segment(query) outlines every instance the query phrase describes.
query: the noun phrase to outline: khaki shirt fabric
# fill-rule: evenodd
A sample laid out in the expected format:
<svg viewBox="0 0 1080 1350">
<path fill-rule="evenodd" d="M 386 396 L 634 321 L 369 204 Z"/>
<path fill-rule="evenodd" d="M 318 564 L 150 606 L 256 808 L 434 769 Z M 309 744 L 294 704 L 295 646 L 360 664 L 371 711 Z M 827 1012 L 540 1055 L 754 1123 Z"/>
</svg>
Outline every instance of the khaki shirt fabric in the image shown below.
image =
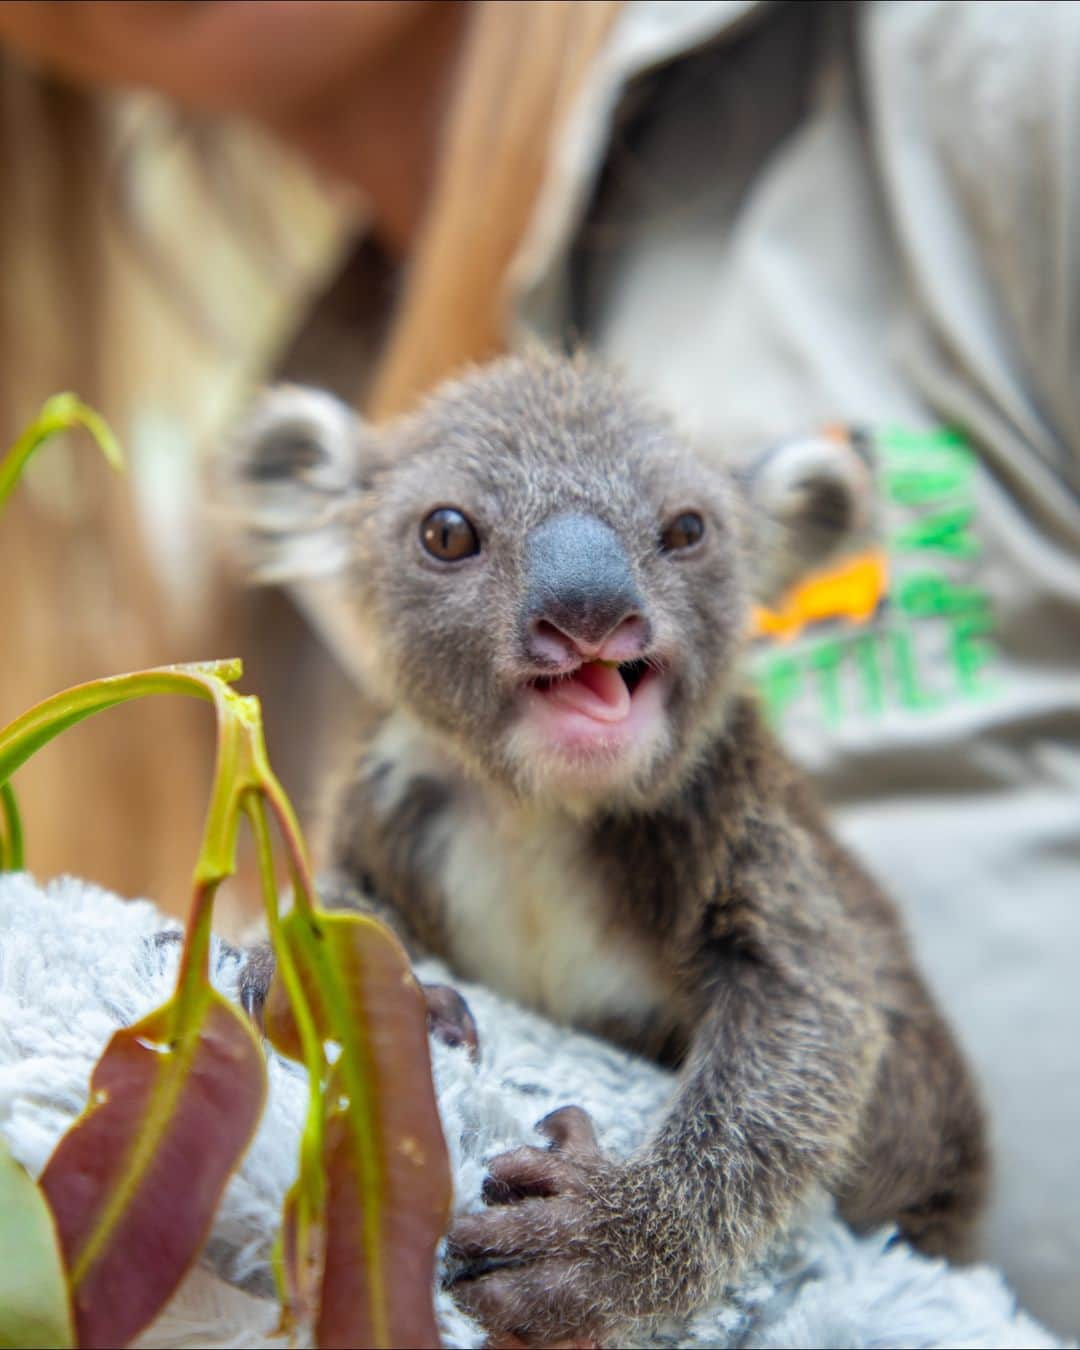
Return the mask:
<svg viewBox="0 0 1080 1350">
<path fill-rule="evenodd" d="M 877 568 L 885 580 L 875 603 L 780 623 L 754 646 L 754 669 L 783 740 L 823 787 L 841 831 L 903 905 L 920 960 L 975 1064 L 991 1115 L 997 1176 L 981 1254 L 1003 1267 L 1029 1310 L 1064 1332 L 1080 1332 L 1080 737 L 1080 5 L 1068 3 L 867 3 L 854 5 L 640 2 L 627 5 L 559 143 L 535 219 L 511 275 L 518 333 L 587 342 L 618 362 L 717 454 L 739 459 L 777 440 L 840 420 L 868 430 L 879 474 Z"/>
</svg>

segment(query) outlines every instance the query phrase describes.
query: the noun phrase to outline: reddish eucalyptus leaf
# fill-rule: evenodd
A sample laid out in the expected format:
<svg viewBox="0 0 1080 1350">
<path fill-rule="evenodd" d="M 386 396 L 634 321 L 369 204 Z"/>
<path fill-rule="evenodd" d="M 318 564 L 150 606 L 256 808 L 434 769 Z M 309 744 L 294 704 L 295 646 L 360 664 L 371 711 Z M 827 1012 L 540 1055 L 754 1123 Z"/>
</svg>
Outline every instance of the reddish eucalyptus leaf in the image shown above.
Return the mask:
<svg viewBox="0 0 1080 1350">
<path fill-rule="evenodd" d="M 225 1186 L 254 1133 L 266 1095 L 266 1073 L 262 1052 L 244 1017 L 214 990 L 197 989 L 198 1004 L 186 1007 L 186 1029 L 172 1045 L 177 1021 L 177 999 L 113 1036 L 91 1078 L 89 1107 L 60 1141 L 40 1181 L 54 1215 L 69 1276 L 80 1347 L 121 1346 L 133 1339 L 157 1314 L 201 1251 Z"/>
<path fill-rule="evenodd" d="M 330 1105 L 326 1125 L 324 1156 L 327 1180 L 326 1245 L 322 1294 L 316 1329 L 318 1346 L 327 1348 L 365 1345 L 427 1348 L 440 1346 L 432 1301 L 436 1247 L 448 1221 L 450 1190 L 443 1140 L 436 1116 L 433 1129 L 425 1129 L 410 1111 L 388 1109 L 380 1122 L 378 1180 L 374 1182 L 356 1137 L 355 1119 L 350 1105 Z M 327 1102 L 347 1099 L 338 1070 L 332 1072 Z M 391 1079 L 386 1090 L 392 1102 L 399 1085 Z M 378 1249 L 380 1260 L 371 1260 Z"/>
<path fill-rule="evenodd" d="M 432 1303 L 435 1249 L 448 1221 L 451 1194 L 449 1166 L 431 1079 L 425 1002 L 398 941 L 383 925 L 363 915 L 297 911 L 282 919 L 278 935 L 294 965 L 322 1041 L 339 1050 L 324 1087 L 323 1152 L 325 1175 L 325 1261 L 316 1333 L 319 1347 L 438 1347 L 439 1341 Z M 281 978 L 272 985 L 265 1012 L 267 1035 L 282 1052 L 298 1058 L 300 1040 Z"/>
</svg>

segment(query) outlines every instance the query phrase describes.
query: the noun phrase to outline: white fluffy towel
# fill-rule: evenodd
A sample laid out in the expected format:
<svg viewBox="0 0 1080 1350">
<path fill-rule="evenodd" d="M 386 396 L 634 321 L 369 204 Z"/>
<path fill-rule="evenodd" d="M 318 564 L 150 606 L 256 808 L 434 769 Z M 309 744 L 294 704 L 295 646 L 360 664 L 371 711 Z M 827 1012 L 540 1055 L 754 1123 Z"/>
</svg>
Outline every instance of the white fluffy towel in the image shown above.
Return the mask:
<svg viewBox="0 0 1080 1350">
<path fill-rule="evenodd" d="M 178 953 L 173 943 L 158 948 L 147 939 L 168 924 L 148 902 L 126 902 L 76 879 L 60 879 L 44 888 L 23 874 L 0 876 L 0 1130 L 21 1162 L 38 1174 L 59 1137 L 84 1106 L 90 1072 L 111 1034 L 165 1000 L 171 991 Z M 1062 1344 L 1021 1311 L 998 1273 L 983 1267 L 956 1269 L 918 1255 L 884 1231 L 858 1238 L 833 1216 L 823 1198 L 738 1289 L 684 1322 L 643 1327 L 634 1344 L 651 1347 L 1056 1347 Z M 671 1077 L 594 1039 L 559 1028 L 475 986 L 460 986 L 476 1017 L 482 1044 L 479 1064 L 440 1044 L 432 1047 L 438 1096 L 452 1159 L 458 1209 L 477 1209 L 487 1159 L 524 1142 L 541 1142 L 531 1128 L 544 1114 L 562 1105 L 577 1103 L 593 1115 L 602 1145 L 614 1154 L 627 1154 L 643 1141 L 671 1089 Z M 145 1346 L 261 1346 L 277 1344 L 268 1257 L 284 1194 L 293 1177 L 306 1084 L 297 1067 L 269 1055 L 270 1099 L 256 1138 L 227 1191 L 201 1263 L 141 1344 Z M 479 1347 L 484 1335 L 440 1289 L 436 1305 L 445 1346 Z M 240 961 L 219 947 L 214 952 L 215 984 L 234 995 Z M 425 965 L 424 978 L 447 979 L 445 972 Z"/>
</svg>

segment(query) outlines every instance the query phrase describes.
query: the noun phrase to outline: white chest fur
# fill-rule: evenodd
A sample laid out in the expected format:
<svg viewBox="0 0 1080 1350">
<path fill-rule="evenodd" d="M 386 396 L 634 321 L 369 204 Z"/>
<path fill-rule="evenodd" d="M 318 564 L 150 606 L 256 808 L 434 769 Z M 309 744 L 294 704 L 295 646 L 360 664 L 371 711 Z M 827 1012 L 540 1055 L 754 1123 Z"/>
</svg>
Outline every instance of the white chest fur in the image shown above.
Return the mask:
<svg viewBox="0 0 1080 1350">
<path fill-rule="evenodd" d="M 436 879 L 444 901 L 449 960 L 458 972 L 564 1022 L 586 1026 L 609 1020 L 643 1020 L 670 1005 L 670 995 L 642 939 L 623 931 L 603 890 L 602 878 L 585 854 L 585 833 L 574 820 L 552 813 L 491 805 L 479 791 L 462 783 L 454 801 L 435 826 L 439 834 L 424 851 L 437 868 Z M 417 774 L 457 778 L 457 771 L 432 750 L 421 732 L 394 718 L 379 737 L 379 751 L 393 760 L 394 771 L 387 775 L 378 805 L 391 809 Z"/>
<path fill-rule="evenodd" d="M 454 963 L 466 974 L 559 1020 L 584 1026 L 604 1019 L 644 1018 L 665 1004 L 665 990 L 640 941 L 620 930 L 594 871 L 581 856 L 582 838 L 573 822 L 521 814 L 494 817 L 477 802 L 453 814 L 442 873 Z"/>
</svg>

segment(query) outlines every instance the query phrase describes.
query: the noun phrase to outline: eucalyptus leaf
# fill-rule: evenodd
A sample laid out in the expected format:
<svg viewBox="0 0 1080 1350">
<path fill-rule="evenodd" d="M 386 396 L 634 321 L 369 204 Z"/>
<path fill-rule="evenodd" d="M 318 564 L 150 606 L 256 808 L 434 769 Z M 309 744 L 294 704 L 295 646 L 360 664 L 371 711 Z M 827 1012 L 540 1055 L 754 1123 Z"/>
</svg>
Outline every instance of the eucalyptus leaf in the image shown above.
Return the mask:
<svg viewBox="0 0 1080 1350">
<path fill-rule="evenodd" d="M 103 418 L 71 393 L 62 393 L 54 396 L 45 403 L 39 414 L 0 461 L 0 509 L 4 506 L 32 455 L 55 435 L 79 427 L 88 431 L 112 467 L 120 471 L 124 465 L 123 455 L 115 436 Z"/>
<path fill-rule="evenodd" d="M 325 1261 L 315 1328 L 319 1347 L 438 1346 L 439 1340 L 429 1293 L 433 1284 L 436 1247 L 448 1220 L 451 1196 L 448 1161 L 431 1080 L 425 1003 L 401 945 L 385 926 L 370 917 L 298 907 L 278 923 L 275 933 L 279 962 L 296 970 L 324 1047 L 322 1154 L 324 1191 L 313 1228 Z M 296 993 L 275 980 L 265 1009 L 266 1033 L 278 1050 L 293 1057 L 303 1058 L 302 1040 L 295 1021 Z M 285 1276 L 296 1286 L 304 1286 L 304 1271 L 286 1266 Z M 302 1262 L 306 1244 L 296 1241 L 293 1255 Z M 287 1220 L 293 1218 L 297 1197 L 291 1197 Z"/>
<path fill-rule="evenodd" d="M 21 1347 L 31 1350 L 47 1347 L 72 1347 L 76 1344 L 58 1239 L 51 1212 L 40 1189 L 10 1152 L 0 1136 L 0 1348 Z"/>
</svg>

